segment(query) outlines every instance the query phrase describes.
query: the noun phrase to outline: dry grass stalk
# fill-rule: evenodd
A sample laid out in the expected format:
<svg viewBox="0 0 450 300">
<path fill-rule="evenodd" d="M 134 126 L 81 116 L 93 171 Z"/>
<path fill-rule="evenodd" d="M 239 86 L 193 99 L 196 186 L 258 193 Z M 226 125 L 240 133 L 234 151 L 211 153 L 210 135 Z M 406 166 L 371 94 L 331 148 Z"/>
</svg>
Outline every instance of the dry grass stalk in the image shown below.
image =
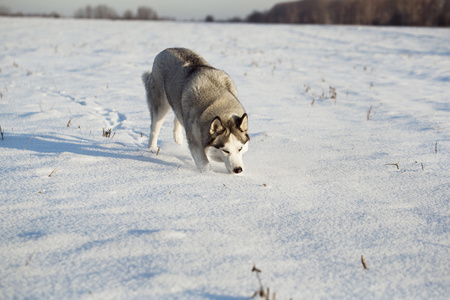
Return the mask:
<svg viewBox="0 0 450 300">
<path fill-rule="evenodd" d="M 396 166 L 398 170 L 399 168 L 399 162 L 395 163 L 391 163 L 385 164 L 385 166 L 390 165 Z"/>
<path fill-rule="evenodd" d="M 361 262 L 365 270 L 366 269 L 367 270 L 368 269 L 364 259 L 363 255 L 361 255 Z"/>
<path fill-rule="evenodd" d="M 336 105 L 337 98 L 337 95 L 336 88 L 331 86 L 329 88 L 330 99 L 333 100 L 333 101 Z"/>
<path fill-rule="evenodd" d="M 438 144 L 436 141 L 435 146 L 435 152 L 437 155 L 438 151 Z"/>
<path fill-rule="evenodd" d="M 26 261 L 25 266 L 28 266 L 30 263 L 35 253 L 34 252 L 30 255 L 29 255 Z"/>
<path fill-rule="evenodd" d="M 35 135 L 32 135 L 27 143 L 24 148 L 24 151 L 26 149 L 31 140 L 34 136 Z"/>
<path fill-rule="evenodd" d="M 115 132 L 111 137 L 112 131 L 112 129 L 111 128 L 107 130 L 106 131 L 104 127 L 103 130 L 103 137 L 110 138 L 112 139 L 115 135 Z"/>
<path fill-rule="evenodd" d="M 307 94 L 310 90 L 311 89 L 309 85 L 305 84 L 304 87 L 305 87 L 305 91 Z"/>
<path fill-rule="evenodd" d="M 1 140 L 4 140 L 4 136 L 3 132 L 4 132 L 1 127 L 0 125 L 0 128 Z"/>
<path fill-rule="evenodd" d="M 367 120 L 370 120 L 370 117 L 372 110 L 373 107 L 371 105 L 367 113 Z"/>
<path fill-rule="evenodd" d="M 70 126 L 72 119 L 70 119 L 67 124 L 67 127 L 71 127 Z"/>
<path fill-rule="evenodd" d="M 54 174 L 56 173 L 57 169 L 56 167 L 48 176 L 49 177 L 50 177 Z"/>
<path fill-rule="evenodd" d="M 160 147 L 158 147 L 156 154 L 156 156 L 158 156 L 160 151 Z"/>
<path fill-rule="evenodd" d="M 260 289 L 253 294 L 252 298 L 255 298 L 257 296 L 264 297 L 265 295 L 264 287 L 263 286 L 260 278 L 259 273 L 261 273 L 261 270 L 256 267 L 256 265 L 254 265 L 252 269 L 252 272 L 255 272 L 256 274 L 257 279 L 260 286 Z"/>
<path fill-rule="evenodd" d="M 260 278 L 259 273 L 261 273 L 261 270 L 259 269 L 254 265 L 252 269 L 252 272 L 255 272 L 260 286 L 260 289 L 253 294 L 252 298 L 258 297 L 263 298 L 266 300 L 276 300 L 276 294 L 274 291 L 272 294 L 272 299 L 270 296 L 270 290 L 268 286 L 266 290 L 265 290 L 263 286 Z"/>
</svg>

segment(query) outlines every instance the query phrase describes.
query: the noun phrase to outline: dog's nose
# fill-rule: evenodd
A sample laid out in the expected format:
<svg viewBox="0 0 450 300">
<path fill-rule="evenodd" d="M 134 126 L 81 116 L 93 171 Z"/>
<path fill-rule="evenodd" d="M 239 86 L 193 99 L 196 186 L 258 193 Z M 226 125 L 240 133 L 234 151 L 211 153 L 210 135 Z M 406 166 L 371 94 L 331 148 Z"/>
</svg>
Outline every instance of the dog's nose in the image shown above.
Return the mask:
<svg viewBox="0 0 450 300">
<path fill-rule="evenodd" d="M 237 167 L 235 168 L 234 168 L 233 172 L 237 174 L 242 172 L 243 171 L 242 167 Z"/>
</svg>

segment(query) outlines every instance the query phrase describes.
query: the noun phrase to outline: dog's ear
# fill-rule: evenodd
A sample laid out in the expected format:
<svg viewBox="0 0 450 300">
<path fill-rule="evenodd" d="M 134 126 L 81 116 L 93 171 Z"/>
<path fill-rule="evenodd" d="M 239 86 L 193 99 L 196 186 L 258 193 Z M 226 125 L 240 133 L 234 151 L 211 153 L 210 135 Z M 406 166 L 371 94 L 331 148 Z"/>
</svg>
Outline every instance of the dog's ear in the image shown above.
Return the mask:
<svg viewBox="0 0 450 300">
<path fill-rule="evenodd" d="M 237 121 L 237 126 L 242 132 L 246 132 L 248 129 L 248 117 L 246 113 L 244 113 L 242 117 Z"/>
<path fill-rule="evenodd" d="M 219 135 L 223 133 L 224 132 L 224 128 L 222 124 L 221 120 L 217 115 L 213 120 L 210 125 L 210 129 L 209 131 L 211 136 L 215 134 Z"/>
</svg>

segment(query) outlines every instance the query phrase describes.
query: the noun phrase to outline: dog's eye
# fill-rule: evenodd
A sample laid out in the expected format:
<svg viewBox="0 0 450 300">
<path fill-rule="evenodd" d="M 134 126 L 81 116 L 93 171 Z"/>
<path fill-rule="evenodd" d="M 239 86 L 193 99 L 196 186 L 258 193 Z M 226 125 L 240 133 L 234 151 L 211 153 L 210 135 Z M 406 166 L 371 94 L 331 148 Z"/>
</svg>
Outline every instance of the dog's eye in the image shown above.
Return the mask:
<svg viewBox="0 0 450 300">
<path fill-rule="evenodd" d="M 243 148 L 242 146 L 238 151 L 240 152 Z"/>
<path fill-rule="evenodd" d="M 230 152 L 224 149 L 222 149 L 223 152 L 227 154 L 231 153 Z"/>
</svg>

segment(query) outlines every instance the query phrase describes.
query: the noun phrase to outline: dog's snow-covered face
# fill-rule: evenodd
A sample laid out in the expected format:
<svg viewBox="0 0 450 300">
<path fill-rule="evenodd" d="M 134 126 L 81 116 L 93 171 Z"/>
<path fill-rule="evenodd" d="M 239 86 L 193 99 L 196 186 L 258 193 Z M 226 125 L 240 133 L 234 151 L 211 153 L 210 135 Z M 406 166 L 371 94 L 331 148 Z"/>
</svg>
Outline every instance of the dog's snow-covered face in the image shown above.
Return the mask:
<svg viewBox="0 0 450 300">
<path fill-rule="evenodd" d="M 229 172 L 236 174 L 242 173 L 244 169 L 242 156 L 248 149 L 249 141 L 250 139 L 247 133 L 248 125 L 248 117 L 245 112 L 242 117 L 234 115 L 229 118 L 228 120 L 224 121 L 217 117 L 216 116 L 210 125 L 210 141 L 208 149 L 208 155 L 210 158 L 220 162 L 224 162 Z"/>
</svg>

